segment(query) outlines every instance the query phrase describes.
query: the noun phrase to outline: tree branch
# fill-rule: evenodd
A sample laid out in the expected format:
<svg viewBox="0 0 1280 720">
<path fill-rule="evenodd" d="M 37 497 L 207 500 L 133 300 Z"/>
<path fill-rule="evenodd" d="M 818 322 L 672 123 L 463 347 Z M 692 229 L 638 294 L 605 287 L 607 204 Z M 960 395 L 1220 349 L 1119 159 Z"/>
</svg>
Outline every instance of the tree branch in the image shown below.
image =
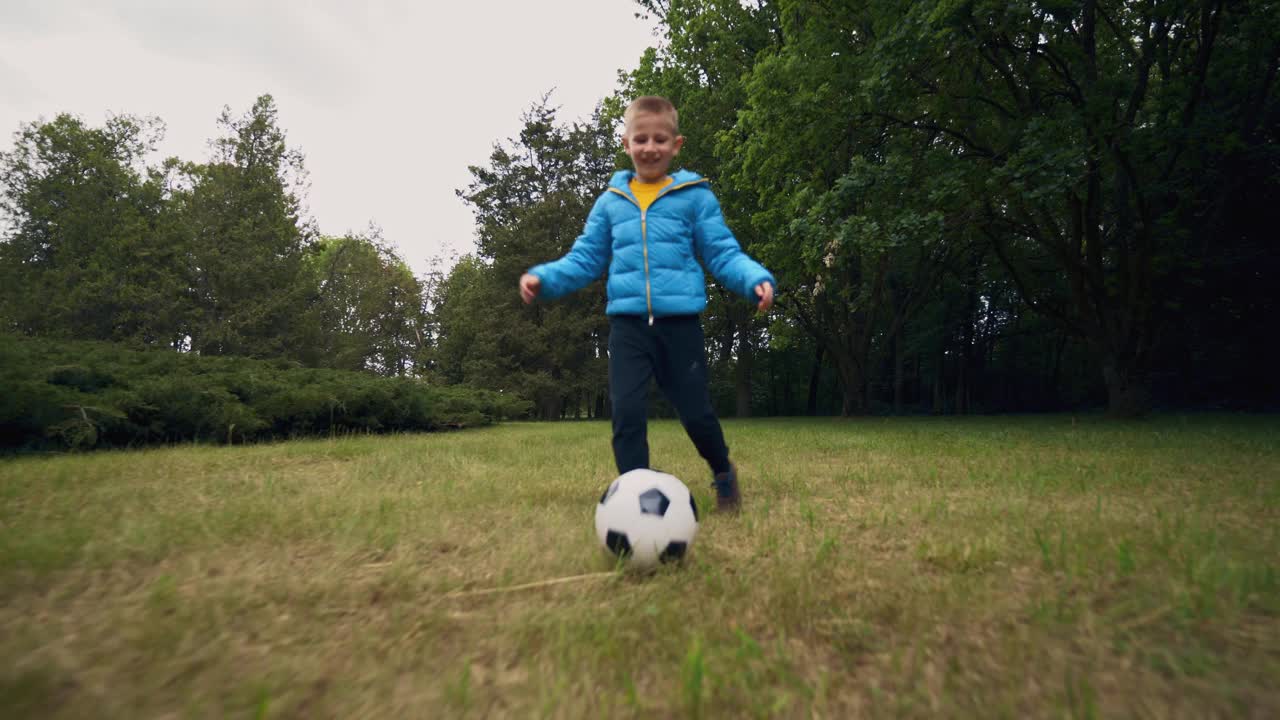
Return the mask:
<svg viewBox="0 0 1280 720">
<path fill-rule="evenodd" d="M 932 122 L 924 121 L 923 117 L 910 120 L 899 118 L 889 113 L 869 113 L 869 117 L 875 117 L 903 127 L 919 130 L 928 130 L 947 135 L 963 143 L 977 154 L 989 158 L 997 158 L 996 152 L 981 145 L 964 134 L 956 130 L 942 126 Z"/>
<path fill-rule="evenodd" d="M 980 231 L 990 239 L 993 247 L 1001 263 L 1008 271 L 1020 296 L 1024 302 L 1036 312 L 1060 322 L 1065 328 L 1079 335 L 1084 336 L 1083 328 L 1079 325 L 1061 309 L 1047 304 L 1039 300 L 1032 294 L 1024 277 L 1011 258 L 1004 240 L 996 233 L 994 233 L 984 224 L 979 226 Z"/>
<path fill-rule="evenodd" d="M 1168 180 L 1172 175 L 1182 151 L 1186 145 L 1186 132 L 1194 119 L 1203 90 L 1216 38 L 1218 22 L 1221 14 L 1221 1 L 1213 3 L 1206 0 L 1201 4 L 1200 21 L 1200 44 L 1197 49 L 1194 67 L 1194 81 L 1188 98 L 1182 112 L 1180 127 L 1184 132 L 1176 140 L 1168 161 L 1161 175 L 1161 181 Z M 1216 6 L 1211 10 L 1210 5 Z"/>
</svg>

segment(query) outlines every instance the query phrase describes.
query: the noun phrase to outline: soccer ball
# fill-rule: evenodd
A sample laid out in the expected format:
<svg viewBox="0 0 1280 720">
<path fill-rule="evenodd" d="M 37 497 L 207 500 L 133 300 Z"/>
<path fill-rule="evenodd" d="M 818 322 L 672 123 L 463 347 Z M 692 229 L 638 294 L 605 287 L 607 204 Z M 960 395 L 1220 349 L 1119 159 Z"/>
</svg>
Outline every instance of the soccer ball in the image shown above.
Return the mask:
<svg viewBox="0 0 1280 720">
<path fill-rule="evenodd" d="M 677 477 L 647 469 L 635 469 L 615 479 L 604 492 L 596 508 L 595 525 L 598 538 L 606 550 L 627 560 L 632 566 L 643 568 L 683 558 L 692 544 L 698 529 L 698 510 L 689 489 Z"/>
</svg>

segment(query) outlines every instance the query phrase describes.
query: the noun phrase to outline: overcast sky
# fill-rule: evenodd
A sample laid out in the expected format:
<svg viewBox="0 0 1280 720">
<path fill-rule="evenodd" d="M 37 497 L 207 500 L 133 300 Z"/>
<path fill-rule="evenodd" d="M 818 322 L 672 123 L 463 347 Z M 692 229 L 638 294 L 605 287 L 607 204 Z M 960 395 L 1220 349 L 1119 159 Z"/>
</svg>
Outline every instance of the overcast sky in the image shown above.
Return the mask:
<svg viewBox="0 0 1280 720">
<path fill-rule="evenodd" d="M 367 0 L 0 0 L 0 149 L 8 150 L 19 124 L 70 112 L 97 127 L 112 113 L 159 116 L 168 128 L 156 160 L 168 156 L 204 162 L 223 105 L 242 116 L 259 94 L 272 93 L 290 146 L 302 149 L 310 176 L 309 209 L 324 234 L 364 231 L 373 221 L 420 274 L 434 257 L 467 252 L 473 248 L 474 217 L 453 192 L 469 183 L 468 165 L 485 164 L 494 142 L 517 134 L 520 114 L 549 89 L 564 121 L 581 118 L 615 88 L 618 69 L 633 70 L 644 48 L 656 43 L 652 21 L 636 19 L 632 0 L 464 0 L 457 2 Z"/>
</svg>

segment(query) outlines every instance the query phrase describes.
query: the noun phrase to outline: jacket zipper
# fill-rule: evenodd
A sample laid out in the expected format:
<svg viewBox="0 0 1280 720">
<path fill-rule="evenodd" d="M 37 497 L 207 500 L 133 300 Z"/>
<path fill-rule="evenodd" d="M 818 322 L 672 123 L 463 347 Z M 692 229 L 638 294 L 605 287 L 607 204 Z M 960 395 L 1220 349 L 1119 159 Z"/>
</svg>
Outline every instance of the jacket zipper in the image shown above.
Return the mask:
<svg viewBox="0 0 1280 720">
<path fill-rule="evenodd" d="M 648 325 L 652 327 L 655 321 L 651 297 L 651 287 L 647 243 L 647 209 L 641 208 L 638 201 L 631 195 L 615 187 L 611 187 L 608 189 L 622 196 L 634 204 L 641 212 L 642 247 L 645 281 L 646 304 L 648 312 Z M 697 180 L 666 187 L 659 191 L 650 205 L 651 208 L 661 197 L 670 192 L 688 186 L 709 181 L 705 177 Z"/>
</svg>

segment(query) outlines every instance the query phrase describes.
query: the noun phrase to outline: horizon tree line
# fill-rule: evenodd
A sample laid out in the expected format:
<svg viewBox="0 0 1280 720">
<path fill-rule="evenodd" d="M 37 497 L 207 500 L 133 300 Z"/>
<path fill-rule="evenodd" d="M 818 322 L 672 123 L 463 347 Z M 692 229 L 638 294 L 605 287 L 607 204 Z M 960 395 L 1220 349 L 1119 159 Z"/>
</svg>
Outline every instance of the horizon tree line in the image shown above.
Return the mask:
<svg viewBox="0 0 1280 720">
<path fill-rule="evenodd" d="M 640 0 L 638 10 L 657 20 L 662 36 L 590 117 L 564 123 L 547 95 L 533 101 L 517 136 L 498 144 L 457 194 L 476 214 L 476 250 L 453 265 L 417 278 L 380 231 L 326 238 L 301 211 L 306 177 L 302 154 L 288 147 L 269 94 L 238 118 L 224 110 L 208 161 L 147 163 L 164 128 L 157 120 L 117 115 L 97 129 L 70 115 L 23 125 L 0 160 L 0 323 L 5 331 L 38 336 L 97 339 L 204 354 L 283 358 L 311 367 L 338 367 L 498 390 L 527 398 L 537 418 L 608 416 L 603 283 L 559 302 L 522 307 L 513 288 L 521 270 L 567 251 L 612 171 L 626 164 L 617 142 L 621 109 L 637 93 L 663 94 L 676 102 L 687 141 L 678 162 L 710 177 L 742 246 L 779 277 L 778 309 L 763 317 L 711 281 L 705 322 L 714 401 L 724 415 L 1041 411 L 1103 407 L 1120 417 L 1164 407 L 1275 408 L 1280 392 L 1273 368 L 1278 343 L 1269 328 L 1280 270 L 1270 212 L 1280 198 L 1280 110 L 1275 89 L 1280 53 L 1280 8 L 1268 1 L 1121 0 L 1068 3 Z M 654 412 L 670 412 L 655 395 Z"/>
</svg>

